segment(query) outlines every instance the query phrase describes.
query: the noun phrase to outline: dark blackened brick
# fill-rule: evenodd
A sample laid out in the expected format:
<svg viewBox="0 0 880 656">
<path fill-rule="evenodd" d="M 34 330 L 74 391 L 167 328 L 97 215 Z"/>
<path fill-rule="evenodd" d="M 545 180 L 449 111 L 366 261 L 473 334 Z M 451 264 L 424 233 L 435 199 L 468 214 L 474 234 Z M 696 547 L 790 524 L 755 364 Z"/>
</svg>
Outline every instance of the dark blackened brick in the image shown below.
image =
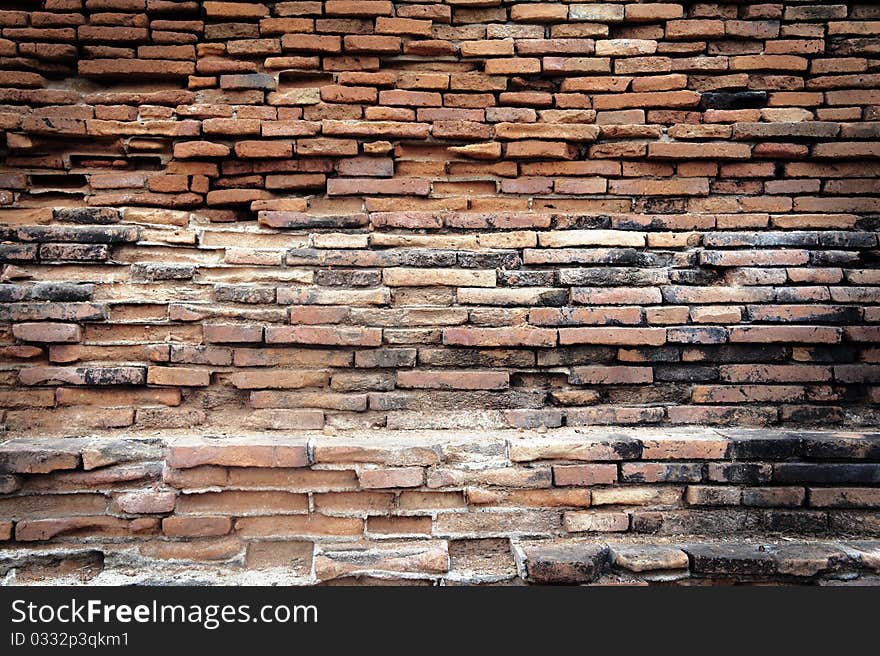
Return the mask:
<svg viewBox="0 0 880 656">
<path fill-rule="evenodd" d="M 822 533 L 828 531 L 828 514 L 824 512 L 819 512 L 800 510 L 770 510 L 764 511 L 762 519 L 763 528 L 767 531 L 777 533 L 809 534 Z"/>
<path fill-rule="evenodd" d="M 679 362 L 681 358 L 680 348 L 676 347 L 640 347 L 622 349 L 620 357 L 632 362 Z"/>
<path fill-rule="evenodd" d="M 717 367 L 711 366 L 666 365 L 654 366 L 654 378 L 659 381 L 674 382 L 693 382 L 712 381 L 717 380 L 719 375 Z"/>
<path fill-rule="evenodd" d="M 54 210 L 54 217 L 56 221 L 64 223 L 87 224 L 112 224 L 119 223 L 121 219 L 121 214 L 118 209 L 105 207 L 69 207 L 67 208 L 58 208 Z"/>
<path fill-rule="evenodd" d="M 629 483 L 653 483 L 657 482 L 680 483 L 691 483 L 700 482 L 703 477 L 704 463 L 650 462 L 636 462 L 632 463 L 622 463 L 620 467 L 621 475 L 621 481 Z"/>
<path fill-rule="evenodd" d="M 728 110 L 762 108 L 766 106 L 768 97 L 767 91 L 738 91 L 734 92 L 704 92 L 701 96 L 701 109 L 717 109 Z"/>
<path fill-rule="evenodd" d="M 108 246 L 104 244 L 53 243 L 42 243 L 39 247 L 39 256 L 40 260 L 49 261 L 67 261 L 98 262 L 107 260 L 110 256 L 110 250 Z"/>
<path fill-rule="evenodd" d="M 94 244 L 131 243 L 138 240 L 139 234 L 138 228 L 130 226 L 117 226 L 99 227 L 87 226 L 83 227 L 63 226 L 25 226 L 18 229 L 17 234 L 20 241 L 33 242 L 56 242 Z"/>
<path fill-rule="evenodd" d="M 351 270 L 323 269 L 315 272 L 315 280 L 316 284 L 326 286 L 339 286 L 370 287 L 379 285 L 381 282 L 381 272 L 374 270 Z"/>
<path fill-rule="evenodd" d="M 834 345 L 818 345 L 806 347 L 800 347 L 797 352 L 796 357 L 799 361 L 809 362 L 848 363 L 857 362 L 860 351 L 857 345 L 849 344 L 836 344 Z"/>
<path fill-rule="evenodd" d="M 830 266 L 851 265 L 860 261 L 861 257 L 860 253 L 856 252 L 836 250 L 826 250 L 822 251 L 813 251 L 810 255 L 810 264 L 814 266 Z"/>
<path fill-rule="evenodd" d="M 801 440 L 798 435 L 786 432 L 757 431 L 725 429 L 721 433 L 730 440 L 729 458 L 736 460 L 745 460 L 749 459 L 762 460 L 783 460 L 797 457 L 801 452 Z"/>
<path fill-rule="evenodd" d="M 724 575 L 769 576 L 775 574 L 777 570 L 776 563 L 771 552 L 760 545 L 752 544 L 700 544 L 698 545 L 686 545 L 682 548 L 690 557 L 691 569 L 694 573 L 704 575 Z"/>
<path fill-rule="evenodd" d="M 844 419 L 843 409 L 838 406 L 827 406 L 810 404 L 812 405 L 786 405 L 782 406 L 782 413 L 781 417 L 783 421 L 788 422 L 805 425 L 831 425 L 841 423 Z"/>
<path fill-rule="evenodd" d="M 610 267 L 593 267 L 566 269 L 560 270 L 557 274 L 560 284 L 586 286 L 646 286 L 664 284 L 668 281 L 668 276 L 666 271 L 660 268 Z"/>
<path fill-rule="evenodd" d="M 26 300 L 30 298 L 30 289 L 27 287 L 19 285 L 7 284 L 2 284 L 0 287 L 0 302 L 4 303 L 8 303 Z"/>
<path fill-rule="evenodd" d="M 718 508 L 713 510 L 693 509 L 660 512 L 635 510 L 632 514 L 632 531 L 639 533 L 650 533 L 664 535 L 696 534 L 703 535 L 719 534 L 728 535 L 745 531 L 755 531 L 760 525 L 760 516 L 756 511 Z"/>
<path fill-rule="evenodd" d="M 825 460 L 880 460 L 880 433 L 831 435 L 817 432 L 802 434 L 803 446 L 803 456 L 808 459 Z"/>
<path fill-rule="evenodd" d="M 778 482 L 797 483 L 822 483 L 843 485 L 848 484 L 873 484 L 880 483 L 880 463 L 776 463 L 774 467 L 773 479 Z"/>
<path fill-rule="evenodd" d="M 42 282 L 34 285 L 31 289 L 31 297 L 36 300 L 43 300 L 61 302 L 66 302 L 87 301 L 91 299 L 94 291 L 94 285 L 90 284 L 86 284 L 55 282 Z"/>
<path fill-rule="evenodd" d="M 840 248 L 855 248 L 859 249 L 872 248 L 877 245 L 877 238 L 876 234 L 867 232 L 853 232 L 833 231 L 820 233 L 820 244 L 825 247 Z"/>
<path fill-rule="evenodd" d="M 769 481 L 772 476 L 772 466 L 767 463 L 708 463 L 708 479 L 713 482 L 755 485 Z"/>
<path fill-rule="evenodd" d="M 596 346 L 581 346 L 577 347 L 565 347 L 540 351 L 538 355 L 538 362 L 539 366 L 577 365 L 613 361 L 617 354 L 617 349 L 612 347 Z"/>
<path fill-rule="evenodd" d="M 685 344 L 718 344 L 726 342 L 728 338 L 728 333 L 726 328 L 715 326 L 681 326 L 667 329 L 667 340 L 672 343 Z"/>
<path fill-rule="evenodd" d="M 684 352 L 682 357 L 683 361 L 700 362 L 725 363 L 748 362 L 781 362 L 788 359 L 789 347 L 782 345 L 733 345 L 711 346 L 701 345 L 697 346 L 689 346 Z"/>
<path fill-rule="evenodd" d="M 275 287 L 262 287 L 251 285 L 229 285 L 221 284 L 214 287 L 214 296 L 217 301 L 226 302 L 254 304 L 266 304 L 275 302 Z"/>
<path fill-rule="evenodd" d="M 609 551 L 606 545 L 574 544 L 547 544 L 535 543 L 531 545 L 522 545 L 526 577 L 530 582 L 541 583 L 587 583 L 595 580 L 608 567 Z"/>
<path fill-rule="evenodd" d="M 476 252 L 459 252 L 457 257 L 458 265 L 464 268 L 468 268 L 487 269 L 491 268 L 506 269 L 517 269 L 523 264 L 517 251 L 503 251 L 501 252 L 482 253 Z"/>
<path fill-rule="evenodd" d="M 532 286 L 545 287 L 554 285 L 554 272 L 550 271 L 501 270 L 497 272 L 497 278 L 499 286 L 517 287 Z"/>
<path fill-rule="evenodd" d="M 85 322 L 106 320 L 107 316 L 106 306 L 94 303 L 48 303 L 42 302 L 32 303 L 9 303 L 0 305 L 0 321 L 80 321 Z"/>
<path fill-rule="evenodd" d="M 37 245 L 24 244 L 0 244 L 0 262 L 25 262 L 37 260 Z"/>
<path fill-rule="evenodd" d="M 131 270 L 132 280 L 151 281 L 178 280 L 187 280 L 192 279 L 196 271 L 196 266 L 184 264 L 158 264 L 149 263 L 145 264 L 133 264 Z"/>
<path fill-rule="evenodd" d="M 717 281 L 721 275 L 719 270 L 713 269 L 702 268 L 700 269 L 676 269 L 669 271 L 670 282 L 675 284 L 708 285 Z"/>
<path fill-rule="evenodd" d="M 611 217 L 604 215 L 559 214 L 553 215 L 551 224 L 554 229 L 606 229 L 611 227 Z"/>
</svg>

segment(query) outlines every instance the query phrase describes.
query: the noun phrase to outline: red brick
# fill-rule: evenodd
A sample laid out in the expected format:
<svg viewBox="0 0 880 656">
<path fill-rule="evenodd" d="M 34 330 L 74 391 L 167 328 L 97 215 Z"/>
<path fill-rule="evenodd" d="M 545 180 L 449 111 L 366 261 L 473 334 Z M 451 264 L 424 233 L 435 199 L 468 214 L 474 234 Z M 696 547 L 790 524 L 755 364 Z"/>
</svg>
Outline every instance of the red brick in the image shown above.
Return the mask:
<svg viewBox="0 0 880 656">
<path fill-rule="evenodd" d="M 575 384 L 595 384 L 604 385 L 650 383 L 653 381 L 653 373 L 651 367 L 617 366 L 581 366 L 572 368 L 569 380 Z"/>
<path fill-rule="evenodd" d="M 393 6 L 390 1 L 382 0 L 328 0 L 325 4 L 325 11 L 327 15 L 355 16 L 359 17 L 390 16 L 393 12 Z"/>
<path fill-rule="evenodd" d="M 289 343 L 344 346 L 379 346 L 381 342 L 381 330 L 375 328 L 317 327 L 295 326 L 267 327 L 266 332 L 266 342 L 270 344 Z"/>
<path fill-rule="evenodd" d="M 730 342 L 771 342 L 796 343 L 800 342 L 811 343 L 836 343 L 841 341 L 842 335 L 841 329 L 830 327 L 796 326 L 743 326 L 730 329 Z"/>
<path fill-rule="evenodd" d="M 609 193 L 614 194 L 639 196 L 643 195 L 654 196 L 706 196 L 709 192 L 708 180 L 702 177 L 669 180 L 632 179 L 628 180 L 609 180 Z"/>
<path fill-rule="evenodd" d="M 226 535 L 232 530 L 232 518 L 224 516 L 212 516 L 186 517 L 175 516 L 162 519 L 162 532 L 169 537 L 210 537 Z"/>
<path fill-rule="evenodd" d="M 336 85 L 329 85 L 321 88 L 321 98 L 326 102 L 355 103 L 367 103 L 372 104 L 376 102 L 377 96 L 377 92 L 375 88 L 369 87 L 356 87 Z"/>
<path fill-rule="evenodd" d="M 429 20 L 422 20 L 407 18 L 396 18 L 378 17 L 375 24 L 376 34 L 389 34 L 410 35 L 428 37 L 432 35 L 432 22 Z"/>
<path fill-rule="evenodd" d="M 81 341 L 82 337 L 80 327 L 75 324 L 68 324 L 44 322 L 46 323 L 23 323 L 13 325 L 12 332 L 14 337 L 23 341 L 47 343 L 73 343 Z"/>
<path fill-rule="evenodd" d="M 289 34 L 282 35 L 282 48 L 284 51 L 305 52 L 310 54 L 319 53 L 324 53 L 328 54 L 339 53 L 342 51 L 342 40 L 341 36 L 331 35 Z"/>
<path fill-rule="evenodd" d="M 720 20 L 672 20 L 666 23 L 666 37 L 670 39 L 693 39 L 719 37 L 725 36 L 725 23 Z"/>
<path fill-rule="evenodd" d="M 395 4 L 386 0 L 173 3 L 163 0 L 51 0 L 39 11 L 0 11 L 0 126 L 7 147 L 0 158 L 0 259 L 4 263 L 0 307 L 5 332 L 2 417 L 11 437 L 0 449 L 15 504 L 46 503 L 52 487 L 112 485 L 100 507 L 81 508 L 82 522 L 24 526 L 23 535 L 127 539 L 146 534 L 139 553 L 154 558 L 248 559 L 230 524 L 187 542 L 159 534 L 159 517 L 99 519 L 139 508 L 166 513 L 168 490 L 242 486 L 253 492 L 355 492 L 361 477 L 401 476 L 399 485 L 451 481 L 462 489 L 442 498 L 415 491 L 323 498 L 358 522 L 347 526 L 358 539 L 439 531 L 441 536 L 557 535 L 564 508 L 586 506 L 592 490 L 582 488 L 505 489 L 498 481 L 548 485 L 597 448 L 585 426 L 687 424 L 689 430 L 656 428 L 650 439 L 721 438 L 729 427 L 862 424 L 867 433 L 880 392 L 878 277 L 871 263 L 879 242 L 870 224 L 880 175 L 875 17 L 870 7 L 795 3 L 502 3 L 490 0 Z M 795 512 L 807 496 L 801 487 L 774 493 L 737 482 L 749 511 L 711 508 L 739 494 L 700 487 L 703 472 L 723 482 L 755 462 L 707 467 L 695 446 L 692 461 L 671 458 L 620 468 L 624 481 L 692 484 L 690 499 L 703 508 L 632 513 L 634 530 L 684 533 L 718 515 L 729 529 L 834 527 L 856 535 L 869 524 L 857 507 Z M 462 446 L 319 445 L 313 451 L 346 470 L 307 470 L 310 449 L 287 441 L 293 432 L 437 427 L 551 431 L 566 425 L 581 442 L 543 450 L 544 467 L 487 467 L 455 473 Z M 115 433 L 134 425 L 139 431 L 209 431 L 225 438 L 171 448 L 171 462 L 194 464 L 198 472 L 171 466 L 159 485 L 157 461 L 103 464 L 94 471 L 19 478 L 15 468 L 42 473 L 103 461 L 110 447 L 86 458 L 75 446 L 8 452 L 18 433 Z M 299 545 L 277 557 L 310 576 L 309 520 L 275 520 L 275 507 L 249 528 Z M 274 474 L 227 471 L 228 464 L 289 465 Z M 596 527 L 628 528 L 626 512 L 596 519 Z M 363 525 L 372 498 L 392 518 Z M 270 438 L 236 438 L 243 431 L 273 431 Z M 486 458 L 505 453 L 500 441 L 486 446 Z M 419 504 L 454 511 L 436 518 Z M 612 459 L 634 459 L 637 446 Z"/>
<path fill-rule="evenodd" d="M 192 539 L 184 541 L 173 541 L 159 540 L 142 542 L 138 549 L 139 554 L 151 560 L 155 559 L 176 561 L 199 562 L 227 561 L 238 556 L 242 549 L 242 543 L 232 535 L 227 537 L 198 539 Z"/>
<path fill-rule="evenodd" d="M 809 61 L 805 58 L 789 55 L 746 55 L 744 56 L 736 56 L 730 58 L 730 70 L 763 70 L 786 71 L 803 71 L 807 69 Z"/>
<path fill-rule="evenodd" d="M 114 499 L 115 502 L 124 513 L 134 514 L 167 513 L 174 509 L 176 496 L 176 492 L 130 492 L 117 495 Z"/>
<path fill-rule="evenodd" d="M 293 389 L 307 387 L 320 387 L 326 383 L 328 376 L 325 372 L 318 371 L 273 369 L 264 371 L 240 371 L 232 374 L 231 381 L 234 386 L 240 389 Z"/>
<path fill-rule="evenodd" d="M 553 467 L 553 475 L 554 485 L 559 486 L 573 485 L 578 486 L 609 485 L 617 482 L 617 466 L 613 464 L 590 464 L 586 465 L 559 465 Z"/>
<path fill-rule="evenodd" d="M 179 495 L 175 511 L 179 515 L 202 514 L 242 516 L 247 515 L 276 513 L 281 514 L 308 512 L 308 495 L 275 490 L 269 492 L 257 491 L 224 490 L 219 492 L 205 492 Z"/>
<path fill-rule="evenodd" d="M 182 469 L 196 467 L 203 465 L 220 465 L 234 467 L 303 467 L 309 463 L 308 451 L 306 445 L 289 440 L 285 443 L 277 438 L 272 438 L 269 442 L 264 439 L 233 439 L 227 438 L 222 441 L 193 438 L 173 442 L 169 447 L 166 461 L 169 467 Z"/>
<path fill-rule="evenodd" d="M 418 487 L 424 484 L 424 470 L 420 467 L 409 467 L 407 468 L 383 469 L 365 469 L 360 472 L 359 481 L 362 488 L 367 489 Z"/>
<path fill-rule="evenodd" d="M 568 8 L 560 5 L 555 5 L 551 3 L 531 4 L 516 4 L 511 6 L 510 13 L 511 20 L 516 22 L 533 23 L 539 23 L 546 22 L 550 23 L 565 22 L 568 16 Z"/>
<path fill-rule="evenodd" d="M 230 148 L 223 144 L 204 141 L 195 141 L 191 142 L 181 142 L 174 145 L 174 157 L 180 159 L 184 159 L 206 157 L 224 157 L 228 156 L 230 152 Z"/>
<path fill-rule="evenodd" d="M 210 371 L 205 369 L 199 369 L 179 367 L 148 367 L 147 380 L 148 384 L 160 385 L 204 387 L 210 385 Z"/>
<path fill-rule="evenodd" d="M 167 77 L 183 77 L 195 73 L 195 67 L 193 63 L 187 61 L 135 59 L 96 59 L 78 61 L 77 69 L 80 75 L 87 77 L 101 77 L 124 78 L 130 76 L 137 76 L 158 78 Z"/>
<path fill-rule="evenodd" d="M 366 178 L 335 178 L 327 180 L 327 194 L 332 196 L 351 195 L 403 195 L 426 196 L 430 193 L 431 183 L 426 179 L 413 178 L 376 179 Z"/>
<path fill-rule="evenodd" d="M 343 37 L 344 48 L 347 53 L 353 53 L 362 54 L 366 53 L 373 54 L 396 54 L 400 52 L 401 48 L 401 38 L 393 36 L 362 35 L 348 35 Z"/>
<path fill-rule="evenodd" d="M 520 329 L 494 328 L 446 328 L 443 332 L 443 338 L 444 344 L 456 346 L 479 346 L 483 347 L 512 346 L 534 346 L 553 347 L 556 343 L 556 331 L 552 330 L 536 328 Z"/>
<path fill-rule="evenodd" d="M 724 459 L 728 453 L 729 443 L 724 437 L 702 437 L 698 438 L 685 436 L 679 437 L 671 436 L 645 439 L 641 440 L 643 444 L 642 458 L 646 460 L 701 460 Z"/>
<path fill-rule="evenodd" d="M 599 95 L 594 98 L 594 109 L 603 110 L 629 108 L 641 108 L 664 107 L 669 108 L 694 107 L 700 102 L 700 94 L 692 91 L 675 91 L 640 93 L 624 93 L 613 95 Z"/>
<path fill-rule="evenodd" d="M 205 324 L 203 328 L 205 341 L 209 343 L 258 343 L 262 341 L 263 329 L 261 326 L 226 324 Z"/>
<path fill-rule="evenodd" d="M 449 389 L 504 389 L 509 387 L 509 378 L 507 372 L 460 371 L 456 372 L 434 371 L 402 371 L 397 373 L 397 385 L 404 388 Z"/>
<path fill-rule="evenodd" d="M 628 21 L 649 21 L 668 20 L 681 18 L 683 14 L 683 9 L 680 4 L 674 3 L 649 3 L 645 4 L 628 4 L 625 8 L 625 16 Z"/>
<path fill-rule="evenodd" d="M 154 518 L 141 518 L 130 520 L 108 516 L 101 515 L 59 518 L 19 520 L 15 526 L 15 539 L 19 541 L 41 541 L 71 534 L 87 534 L 93 537 L 122 537 L 155 532 L 158 525 L 158 520 Z"/>
<path fill-rule="evenodd" d="M 828 158 L 858 159 L 868 157 L 880 157 L 880 143 L 872 142 L 868 143 L 858 142 L 838 142 L 834 143 L 828 143 L 816 144 L 812 149 L 812 153 L 815 157 Z"/>
<path fill-rule="evenodd" d="M 269 158 L 288 158 L 292 156 L 294 146 L 290 143 L 279 141 L 238 141 L 235 146 L 235 153 L 237 157 L 250 159 Z"/>
<path fill-rule="evenodd" d="M 236 2 L 223 2 L 205 1 L 203 6 L 206 16 L 214 18 L 259 18 L 269 14 L 269 10 L 265 5 L 258 3 L 248 3 L 244 4 Z"/>
<path fill-rule="evenodd" d="M 561 142 L 524 140 L 505 144 L 504 151 L 506 158 L 511 159 L 562 159 L 571 160 L 576 158 L 577 150 L 574 145 Z M 545 193 L 549 193 L 552 183 L 550 179 L 545 179 L 547 184 Z M 536 193 L 533 191 L 526 191 L 523 193 Z"/>
<path fill-rule="evenodd" d="M 430 516 L 393 516 L 385 517 L 373 516 L 368 518 L 367 523 L 367 533 L 387 535 L 431 535 L 432 519 Z"/>
<path fill-rule="evenodd" d="M 711 144 L 662 142 L 650 144 L 648 150 L 648 158 L 677 159 L 748 159 L 751 154 L 751 146 L 744 144 L 727 144 L 715 143 Z"/>
<path fill-rule="evenodd" d="M 430 128 L 430 124 L 387 121 L 370 121 L 336 120 L 325 119 L 322 123 L 323 133 L 329 135 L 363 136 L 378 137 L 395 137 L 421 139 L 427 137 Z"/>
<path fill-rule="evenodd" d="M 666 342 L 666 330 L 662 328 L 561 328 L 559 332 L 560 344 L 564 345 L 571 344 L 599 344 L 632 345 L 640 344 L 660 346 Z"/>
</svg>

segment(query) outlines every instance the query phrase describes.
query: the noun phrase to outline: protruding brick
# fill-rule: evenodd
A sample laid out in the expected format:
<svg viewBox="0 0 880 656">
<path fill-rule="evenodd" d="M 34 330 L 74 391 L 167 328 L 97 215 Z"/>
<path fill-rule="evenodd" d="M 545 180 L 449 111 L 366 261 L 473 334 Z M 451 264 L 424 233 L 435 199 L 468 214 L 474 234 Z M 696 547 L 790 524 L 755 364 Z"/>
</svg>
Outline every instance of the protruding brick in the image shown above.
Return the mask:
<svg viewBox="0 0 880 656">
<path fill-rule="evenodd" d="M 46 323 L 27 323 L 15 324 L 12 329 L 13 336 L 23 341 L 47 343 L 74 343 L 82 340 L 81 328 L 77 324 Z"/>
</svg>

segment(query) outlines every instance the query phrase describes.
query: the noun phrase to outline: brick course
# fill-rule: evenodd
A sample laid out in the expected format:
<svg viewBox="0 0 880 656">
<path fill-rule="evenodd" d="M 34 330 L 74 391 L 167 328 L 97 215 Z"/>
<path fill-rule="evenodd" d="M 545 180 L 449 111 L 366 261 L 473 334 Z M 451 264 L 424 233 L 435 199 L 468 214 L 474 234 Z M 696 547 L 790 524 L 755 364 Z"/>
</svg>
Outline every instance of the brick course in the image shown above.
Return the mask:
<svg viewBox="0 0 880 656">
<path fill-rule="evenodd" d="M 268 567 L 275 583 L 312 584 L 339 580 L 360 583 L 366 575 L 397 581 L 574 583 L 618 580 L 726 582 L 731 580 L 800 583 L 829 579 L 869 582 L 880 564 L 880 433 L 702 428 L 559 428 L 546 430 L 354 431 L 331 436 L 299 431 L 218 438 L 193 437 L 189 429 L 165 431 L 165 438 L 13 438 L 0 445 L 0 512 L 7 579 L 24 583 L 32 576 L 109 580 L 252 582 Z M 603 554 L 594 572 L 583 571 L 592 548 Z M 60 573 L 45 563 L 48 557 L 74 561 Z M 562 554 L 577 564 L 578 575 L 558 566 Z M 454 557 L 462 550 L 478 560 L 468 567 Z M 78 566 L 75 561 L 90 554 L 102 558 Z M 627 555 L 609 559 L 615 549 L 625 549 Z"/>
<path fill-rule="evenodd" d="M 0 13 L 0 236 L 3 399 L 15 399 L 0 417 L 11 430 L 44 429 L 150 428 L 159 418 L 146 391 L 177 390 L 179 410 L 162 413 L 208 427 L 255 425 L 283 428 L 297 416 L 274 410 L 317 409 L 307 421 L 349 428 L 402 424 L 408 413 L 442 404 L 441 390 L 474 390 L 431 419 L 433 428 L 457 427 L 476 411 L 510 410 L 496 419 L 507 426 L 632 422 L 742 424 L 811 423 L 876 424 L 878 313 L 877 77 L 875 10 L 857 2 L 834 5 L 610 2 L 602 4 L 325 2 L 53 2 L 33 0 Z M 322 393 L 256 397 L 250 391 L 321 387 Z M 41 392 L 54 392 L 70 411 L 53 414 Z M 102 395 L 72 397 L 62 386 L 81 386 Z"/>
</svg>

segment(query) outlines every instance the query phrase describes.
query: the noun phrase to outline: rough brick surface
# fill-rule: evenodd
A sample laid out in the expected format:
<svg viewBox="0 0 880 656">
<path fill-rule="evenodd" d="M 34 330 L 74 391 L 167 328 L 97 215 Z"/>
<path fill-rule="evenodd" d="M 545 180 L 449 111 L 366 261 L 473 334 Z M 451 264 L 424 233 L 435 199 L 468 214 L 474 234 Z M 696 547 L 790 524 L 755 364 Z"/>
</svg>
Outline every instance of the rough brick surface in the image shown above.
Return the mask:
<svg viewBox="0 0 880 656">
<path fill-rule="evenodd" d="M 91 428 L 173 424 L 289 427 L 295 408 L 323 410 L 318 426 L 405 426 L 409 412 L 439 407 L 431 426 L 455 428 L 476 411 L 510 410 L 497 420 L 510 426 L 641 422 L 717 424 L 877 423 L 878 328 L 877 156 L 876 31 L 862 5 L 843 3 L 826 12 L 794 2 L 768 6 L 617 2 L 572 5 L 499 3 L 413 5 L 392 2 L 184 3 L 171 15 L 164 3 L 115 3 L 107 15 L 77 3 L 40 3 L 40 14 L 5 10 L 2 32 L 0 203 L 3 321 L 6 330 L 4 398 L 17 398 L 2 418 L 9 427 Z M 111 386 L 102 403 L 117 414 L 77 411 L 53 415 L 42 395 L 15 393 L 18 385 L 49 392 L 60 385 Z M 155 413 L 131 385 L 179 389 L 179 409 Z M 322 393 L 255 397 L 250 389 L 324 388 Z M 443 407 L 449 389 L 480 390 Z M 117 363 L 141 368 L 136 376 L 108 368 Z M 296 374 L 254 368 L 295 366 Z"/>
<path fill-rule="evenodd" d="M 166 3 L 110 2 L 107 14 L 78 2 L 34 2 L 42 12 L 2 11 L 0 93 L 0 245 L 4 378 L 0 383 L 7 427 L 49 429 L 173 425 L 288 427 L 299 418 L 319 427 L 405 426 L 414 412 L 432 409 L 431 426 L 455 428 L 477 412 L 508 411 L 492 420 L 511 426 L 638 422 L 704 424 L 876 424 L 880 287 L 877 265 L 878 93 L 874 14 L 859 3 L 839 3 L 828 11 L 792 1 L 775 5 L 611 2 L 596 4 L 325 2 L 188 2 L 171 11 Z M 54 413 L 45 395 L 69 385 L 110 387 L 100 401 Z M 179 390 L 178 409 L 157 411 L 131 386 Z M 316 391 L 254 397 L 260 388 Z M 451 403 L 453 389 L 479 390 Z M 323 411 L 323 417 L 291 413 L 296 409 Z"/>
<path fill-rule="evenodd" d="M 192 437 L 190 429 L 166 430 L 166 438 L 11 438 L 0 445 L 0 512 L 7 580 L 26 581 L 30 570 L 57 577 L 40 565 L 40 558 L 89 552 L 104 559 L 80 577 L 150 577 L 152 581 L 195 576 L 219 582 L 248 581 L 268 567 L 273 580 L 300 584 L 377 577 L 384 579 L 478 583 L 487 582 L 581 583 L 601 580 L 813 583 L 827 579 L 860 580 L 880 565 L 880 433 L 670 427 L 430 431 L 342 431 L 332 436 L 296 431 L 283 438 L 266 432 L 223 438 Z M 467 566 L 456 558 L 464 551 L 473 557 Z"/>
<path fill-rule="evenodd" d="M 694 3 L 678 2 L 523 3 L 504 0 L 254 2 L 26 0 L 0 10 L 0 424 L 14 437 L 186 429 L 201 434 L 294 430 L 537 429 L 594 425 L 835 426 L 880 426 L 880 224 L 877 217 L 880 171 L 880 13 L 867 2 Z M 546 509 L 571 506 L 558 526 L 683 533 L 722 519 L 728 527 L 751 528 L 759 508 L 764 529 L 874 530 L 878 519 L 862 514 L 876 500 L 872 467 L 847 469 L 819 443 L 802 463 L 762 467 L 769 445 L 704 438 L 697 441 L 653 438 L 639 445 L 646 462 L 604 466 L 633 456 L 630 442 L 519 444 L 509 454 L 514 462 L 530 462 L 534 453 L 554 454 L 531 482 L 675 484 L 686 507 L 671 513 L 586 510 L 584 494 L 502 489 L 509 471 L 449 492 L 430 484 L 463 478 L 445 471 L 420 479 L 425 452 L 395 461 L 381 447 L 350 475 L 369 495 L 323 499 L 334 508 L 369 507 L 382 481 L 397 481 L 415 503 L 540 508 L 520 521 L 499 512 L 497 524 L 449 512 L 431 525 L 445 528 L 400 557 L 437 574 L 462 533 L 493 541 L 501 530 L 523 535 L 557 525 Z M 326 521 L 213 515 L 202 521 L 167 516 L 169 532 L 204 540 L 204 554 L 221 559 L 241 552 L 237 529 L 270 545 L 246 551 L 248 563 L 295 559 L 300 569 L 363 575 L 352 563 L 355 547 L 313 552 L 270 546 L 278 535 L 426 534 L 425 519 L 328 516 Z M 73 517 L 28 517 L 14 526 L 0 513 L 0 534 L 33 540 L 94 531 L 112 538 L 160 531 L 160 520 L 128 517 L 123 508 L 165 507 L 171 497 L 108 496 L 114 515 L 86 506 Z M 243 447 L 226 460 L 201 460 L 204 487 L 219 486 L 214 467 L 301 466 L 310 453 L 300 444 L 283 453 Z M 85 457 L 54 445 L 29 451 L 9 477 L 76 469 Z M 612 507 L 671 498 L 648 490 L 597 497 Z M 142 548 L 155 559 L 185 559 L 196 552 L 159 542 Z M 744 455 L 743 467 L 710 466 L 711 460 Z M 388 553 L 370 552 L 367 559 L 393 571 Z M 563 548 L 554 558 L 587 576 L 582 569 Z M 17 489 L 18 478 L 3 478 L 0 490 Z"/>
</svg>

